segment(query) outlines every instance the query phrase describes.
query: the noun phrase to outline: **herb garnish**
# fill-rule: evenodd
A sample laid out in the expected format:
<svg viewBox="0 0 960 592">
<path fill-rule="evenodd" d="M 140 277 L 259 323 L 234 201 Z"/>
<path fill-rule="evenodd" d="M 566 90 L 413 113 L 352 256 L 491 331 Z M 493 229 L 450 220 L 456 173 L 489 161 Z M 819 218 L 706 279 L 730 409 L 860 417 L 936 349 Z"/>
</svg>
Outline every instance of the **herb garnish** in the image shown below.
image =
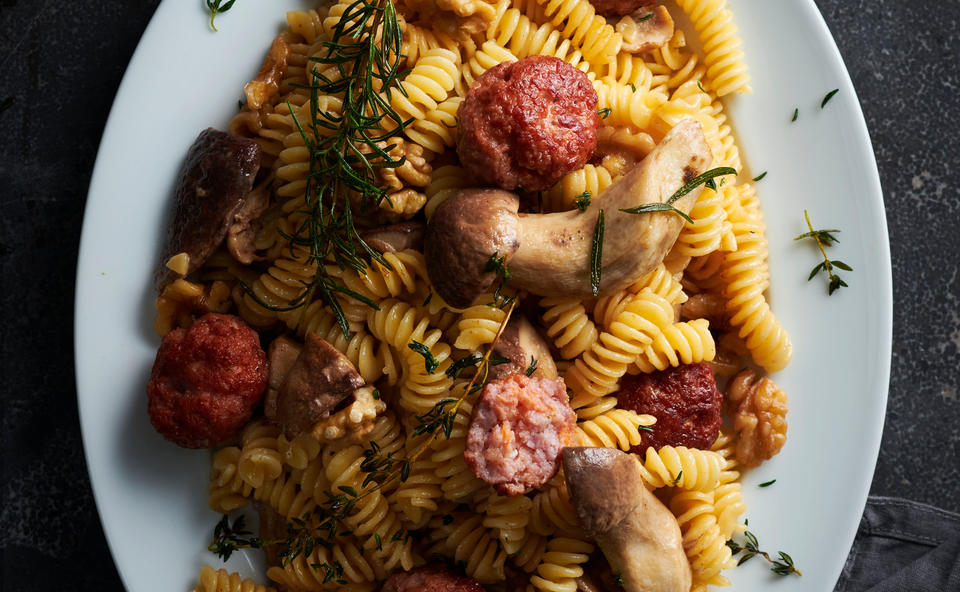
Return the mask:
<svg viewBox="0 0 960 592">
<path fill-rule="evenodd" d="M 767 175 L 767 171 L 765 171 L 760 174 L 752 179 L 753 183 L 761 180 Z"/>
<path fill-rule="evenodd" d="M 798 118 L 799 114 L 799 109 L 797 108 L 795 108 L 791 121 L 792 122 L 796 122 Z"/>
<path fill-rule="evenodd" d="M 611 114 L 612 110 L 609 108 L 598 109 L 598 115 L 599 115 L 601 119 L 605 119 Z"/>
<path fill-rule="evenodd" d="M 236 0 L 229 0 L 225 3 L 221 4 L 222 0 L 205 0 L 206 5 L 210 13 L 210 26 L 213 31 L 217 33 L 217 29 L 214 23 L 214 20 L 217 14 L 228 11 L 234 4 Z"/>
<path fill-rule="evenodd" d="M 590 274 L 591 292 L 593 296 L 597 296 L 599 291 L 602 267 L 602 253 L 604 229 L 604 210 L 600 208 L 592 239 L 591 254 L 590 265 L 591 263 Z"/>
<path fill-rule="evenodd" d="M 498 252 L 495 252 L 490 258 L 487 263 L 484 270 L 486 272 L 494 272 L 498 279 L 498 284 L 494 292 L 494 301 L 488 304 L 501 309 L 514 300 L 514 296 L 501 295 L 506 283 L 512 276 L 510 270 L 505 262 L 506 256 L 498 257 Z"/>
<path fill-rule="evenodd" d="M 529 365 L 525 373 L 527 377 L 532 376 L 537 369 L 538 365 L 538 361 L 536 357 L 531 356 L 531 360 Z"/>
<path fill-rule="evenodd" d="M 207 548 L 225 560 L 236 550 L 244 548 L 259 548 L 278 545 L 285 566 L 300 555 L 309 556 L 317 546 L 327 546 L 339 535 L 345 534 L 340 528 L 343 521 L 352 515 L 360 500 L 379 491 L 387 483 L 398 478 L 402 483 L 409 478 L 412 462 L 425 452 L 441 432 L 449 438 L 458 409 L 468 396 L 479 391 L 486 379 L 489 362 L 495 346 L 506 326 L 517 303 L 513 300 L 484 356 L 480 359 L 478 370 L 462 389 L 459 398 L 447 398 L 440 401 L 427 413 L 417 418 L 419 422 L 413 433 L 428 435 L 404 460 L 394 459 L 391 453 L 384 456 L 378 444 L 374 440 L 364 452 L 364 459 L 359 469 L 366 474 L 359 492 L 351 487 L 340 487 L 341 493 L 326 492 L 327 500 L 317 505 L 313 513 L 307 512 L 299 518 L 288 519 L 286 538 L 270 540 L 250 536 L 250 532 L 245 530 L 243 517 L 238 518 L 231 527 L 229 516 L 224 515 L 214 530 L 214 538 Z M 332 579 L 338 577 L 337 565 L 311 564 L 314 569 L 321 570 Z M 391 537 L 391 541 L 407 540 L 411 534 L 401 528 Z M 377 544 L 382 544 L 378 537 Z"/>
<path fill-rule="evenodd" d="M 376 303 L 338 284 L 326 270 L 325 261 L 332 261 L 342 268 L 363 272 L 367 265 L 360 255 L 365 254 L 388 268 L 389 264 L 361 238 L 354 224 L 354 207 L 362 211 L 388 198 L 377 174 L 379 169 L 400 167 L 405 159 L 394 157 L 384 149 L 384 142 L 401 133 L 407 122 L 389 105 L 392 93 L 404 91 L 399 85 L 402 45 L 402 30 L 393 0 L 357 0 L 347 6 L 331 33 L 331 39 L 323 42 L 324 53 L 311 59 L 310 84 L 302 86 L 309 94 L 307 121 L 301 121 L 294 106 L 288 102 L 287 107 L 309 154 L 309 172 L 306 177 L 303 207 L 297 211 L 304 219 L 289 237 L 292 252 L 295 245 L 309 250 L 307 262 L 317 266 L 316 274 L 303 293 L 287 310 L 305 307 L 316 294 L 330 306 L 345 337 L 349 337 L 349 325 L 334 293 L 340 292 L 376 309 Z M 320 100 L 325 95 L 343 96 L 338 104 Z M 243 287 L 260 305 L 272 310 L 280 309 L 259 301 L 249 288 Z"/>
<path fill-rule="evenodd" d="M 649 12 L 649 13 L 639 18 L 635 19 L 634 18 L 635 22 L 643 22 L 652 18 L 653 18 L 654 14 L 653 12 Z"/>
<path fill-rule="evenodd" d="M 421 355 L 424 359 L 425 368 L 428 374 L 433 374 L 438 367 L 439 363 L 432 353 L 429 347 L 415 340 L 411 340 L 411 343 L 408 344 L 408 348 Z"/>
<path fill-rule="evenodd" d="M 683 470 L 680 470 L 676 477 L 672 480 L 671 485 L 675 486 L 678 485 L 681 479 L 683 474 Z"/>
<path fill-rule="evenodd" d="M 765 482 L 759 484 L 758 487 L 763 488 L 767 487 L 775 483 L 777 479 L 775 479 Z"/>
<path fill-rule="evenodd" d="M 772 564 L 771 570 L 778 575 L 784 576 L 792 573 L 802 577 L 802 573 L 796 568 L 792 559 L 786 552 L 778 551 L 779 558 L 777 560 L 771 559 L 768 553 L 759 549 L 759 545 L 755 535 L 748 530 L 744 532 L 746 542 L 742 545 L 732 540 L 727 541 L 726 545 L 731 549 L 733 555 L 744 552 L 737 564 L 739 566 L 755 556 L 760 555 Z"/>
<path fill-rule="evenodd" d="M 834 272 L 834 268 L 849 271 L 854 271 L 850 266 L 839 260 L 829 260 L 825 250 L 825 246 L 831 246 L 840 241 L 833 234 L 841 231 L 836 229 L 822 230 L 814 230 L 810 221 L 808 212 L 804 209 L 804 215 L 809 231 L 794 238 L 794 240 L 800 240 L 810 238 L 814 239 L 823 257 L 824 261 L 816 265 L 809 274 L 808 281 L 812 280 L 820 271 L 826 271 L 828 278 L 828 295 L 832 295 L 837 290 L 842 287 L 848 287 L 847 283 Z"/>
<path fill-rule="evenodd" d="M 588 208 L 590 204 L 592 197 L 591 193 L 589 191 L 585 191 L 575 197 L 575 204 L 580 212 L 585 212 Z"/>
<path fill-rule="evenodd" d="M 632 208 L 623 208 L 619 210 L 625 213 L 636 214 L 654 212 L 672 211 L 680 216 L 692 224 L 693 220 L 684 212 L 674 207 L 673 204 L 679 199 L 692 191 L 701 184 L 705 184 L 713 180 L 714 178 L 726 175 L 736 175 L 738 171 L 729 167 L 719 167 L 707 171 L 689 181 L 679 189 L 665 202 L 646 203 Z"/>
<path fill-rule="evenodd" d="M 624 582 L 621 571 L 617 571 L 614 575 L 614 584 L 620 587 L 624 587 Z"/>
<path fill-rule="evenodd" d="M 839 92 L 839 89 L 835 89 L 827 93 L 823 99 L 820 107 L 821 107 L 822 110 L 825 106 L 833 97 L 835 95 Z"/>
</svg>

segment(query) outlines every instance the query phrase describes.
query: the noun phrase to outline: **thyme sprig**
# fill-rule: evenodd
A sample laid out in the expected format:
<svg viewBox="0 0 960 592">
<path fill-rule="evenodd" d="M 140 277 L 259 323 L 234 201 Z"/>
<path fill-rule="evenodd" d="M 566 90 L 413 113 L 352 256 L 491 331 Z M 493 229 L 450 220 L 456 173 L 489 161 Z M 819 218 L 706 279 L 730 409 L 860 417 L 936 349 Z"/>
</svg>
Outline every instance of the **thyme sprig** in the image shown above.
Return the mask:
<svg viewBox="0 0 960 592">
<path fill-rule="evenodd" d="M 771 565 L 771 570 L 778 575 L 785 576 L 791 574 L 802 576 L 801 571 L 797 569 L 791 556 L 783 551 L 778 551 L 778 559 L 772 559 L 768 553 L 760 549 L 758 541 L 754 534 L 748 530 L 744 532 L 745 543 L 741 544 L 731 539 L 726 544 L 731 550 L 733 555 L 743 552 L 743 555 L 739 559 L 737 565 L 741 565 L 758 555 L 767 560 Z"/>
<path fill-rule="evenodd" d="M 226 12 L 232 8 L 236 0 L 228 0 L 224 4 L 222 0 L 204 0 L 210 14 L 210 26 L 214 33 L 218 31 L 214 23 L 215 18 L 217 14 Z"/>
<path fill-rule="evenodd" d="M 676 213 L 692 225 L 693 221 L 685 212 L 676 208 L 673 204 L 678 200 L 692 191 L 701 184 L 706 184 L 715 190 L 714 178 L 729 175 L 736 175 L 737 171 L 730 167 L 718 167 L 709 170 L 690 180 L 681 187 L 665 202 L 656 202 L 643 204 L 630 208 L 621 208 L 619 211 L 630 214 L 636 214 L 667 211 Z"/>
<path fill-rule="evenodd" d="M 355 225 L 355 207 L 360 213 L 389 199 L 378 175 L 379 170 L 401 166 L 405 158 L 394 156 L 384 148 L 386 141 L 400 134 L 407 123 L 390 105 L 392 93 L 401 91 L 402 30 L 393 0 L 356 0 L 344 10 L 320 56 L 310 58 L 309 84 L 297 86 L 307 91 L 309 118 L 301 121 L 294 106 L 288 100 L 287 107 L 309 155 L 309 171 L 306 177 L 303 207 L 296 212 L 304 217 L 296 229 L 285 237 L 292 243 L 309 249 L 308 263 L 316 263 L 317 271 L 300 300 L 291 304 L 292 308 L 304 307 L 316 296 L 330 306 L 344 335 L 349 337 L 349 325 L 335 293 L 344 293 L 376 309 L 376 304 L 338 284 L 323 263 L 331 260 L 342 269 L 363 272 L 366 267 L 365 255 L 390 268 L 380 253 L 362 239 Z M 343 97 L 338 101 L 330 101 L 329 96 Z"/>
<path fill-rule="evenodd" d="M 832 295 L 837 290 L 848 285 L 834 270 L 834 268 L 846 271 L 853 271 L 852 267 L 839 260 L 832 260 L 827 256 L 825 247 L 834 245 L 840 241 L 833 234 L 841 231 L 836 229 L 822 230 L 815 230 L 810 221 L 808 211 L 804 209 L 804 216 L 809 231 L 797 236 L 793 240 L 801 240 L 810 238 L 815 241 L 824 261 L 814 266 L 808 277 L 808 281 L 812 280 L 819 272 L 824 271 L 828 274 L 828 295 Z"/>
<path fill-rule="evenodd" d="M 416 434 L 426 435 L 423 441 L 404 459 L 395 458 L 390 453 L 384 456 L 377 442 L 371 442 L 364 452 L 360 470 L 366 474 L 359 491 L 349 486 L 342 486 L 339 492 L 325 492 L 327 499 L 310 512 L 288 521 L 286 537 L 267 540 L 257 537 L 245 529 L 244 519 L 240 516 L 231 526 L 228 515 L 224 515 L 214 530 L 214 538 L 207 548 L 225 561 L 235 550 L 271 546 L 279 546 L 284 565 L 301 555 L 309 557 L 316 547 L 329 545 L 342 530 L 345 520 L 351 516 L 361 500 L 375 493 L 395 479 L 405 482 L 409 478 L 412 463 L 423 454 L 440 434 L 450 438 L 454 419 L 460 407 L 467 398 L 481 389 L 487 377 L 495 346 L 506 327 L 518 301 L 512 299 L 493 339 L 484 355 L 479 360 L 477 370 L 457 398 L 446 398 L 440 401 L 427 413 L 419 417 L 418 425 L 414 429 Z M 321 570 L 332 579 L 337 577 L 336 565 L 310 564 L 314 569 Z M 391 537 L 391 541 L 403 540 L 411 535 L 399 528 Z"/>
<path fill-rule="evenodd" d="M 497 278 L 497 284 L 493 296 L 493 301 L 488 305 L 502 309 L 516 299 L 515 296 L 510 296 L 502 293 L 507 281 L 511 279 L 512 275 L 506 262 L 506 256 L 502 256 L 498 257 L 499 252 L 495 252 L 490 258 L 487 263 L 484 270 L 486 272 L 494 272 Z"/>
</svg>

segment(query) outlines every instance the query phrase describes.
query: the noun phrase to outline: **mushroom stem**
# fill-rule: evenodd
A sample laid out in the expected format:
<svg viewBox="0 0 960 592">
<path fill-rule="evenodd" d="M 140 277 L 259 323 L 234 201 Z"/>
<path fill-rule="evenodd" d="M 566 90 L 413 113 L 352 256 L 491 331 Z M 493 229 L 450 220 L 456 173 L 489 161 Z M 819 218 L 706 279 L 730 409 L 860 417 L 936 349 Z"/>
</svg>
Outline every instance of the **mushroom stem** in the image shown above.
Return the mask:
<svg viewBox="0 0 960 592">
<path fill-rule="evenodd" d="M 626 286 L 658 265 L 675 242 L 685 221 L 674 212 L 656 212 L 637 215 L 619 211 L 646 203 L 666 202 L 676 190 L 709 167 L 712 157 L 700 125 L 692 120 L 683 120 L 674 127 L 651 153 L 632 170 L 596 198 L 584 213 L 577 210 L 550 214 L 520 215 L 520 245 L 508 263 L 512 277 L 510 284 L 535 294 L 563 297 L 587 297 L 591 295 L 590 262 L 593 235 L 600 209 L 605 211 L 605 226 L 599 295 L 611 293 Z M 688 214 L 700 193 L 699 188 L 674 202 L 674 207 Z"/>
<path fill-rule="evenodd" d="M 686 592 L 690 589 L 692 573 L 684 551 L 679 525 L 671 512 L 645 486 L 640 474 L 638 460 L 632 455 L 614 449 L 589 447 L 585 448 L 565 448 L 562 453 L 563 468 L 572 504 L 580 524 L 589 535 L 594 537 L 615 573 L 621 576 L 623 588 L 628 592 Z"/>
</svg>

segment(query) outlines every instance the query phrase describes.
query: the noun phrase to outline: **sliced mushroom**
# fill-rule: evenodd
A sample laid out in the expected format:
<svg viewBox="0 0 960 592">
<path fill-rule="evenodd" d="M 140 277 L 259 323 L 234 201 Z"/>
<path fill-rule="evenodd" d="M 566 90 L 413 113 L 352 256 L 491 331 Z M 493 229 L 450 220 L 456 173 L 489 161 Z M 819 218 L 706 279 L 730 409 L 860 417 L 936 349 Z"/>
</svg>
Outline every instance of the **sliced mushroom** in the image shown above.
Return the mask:
<svg viewBox="0 0 960 592">
<path fill-rule="evenodd" d="M 298 350 L 297 344 L 286 338 L 279 338 L 271 344 L 270 353 L 271 371 L 264 411 L 267 418 L 277 424 L 290 439 L 312 430 L 316 424 L 327 418 L 338 405 L 365 383 L 349 359 L 327 342 L 312 333 L 307 333 L 304 347 Z M 290 362 L 293 352 L 297 352 L 294 362 Z"/>
<path fill-rule="evenodd" d="M 558 374 L 549 346 L 526 317 L 521 314 L 514 314 L 494 346 L 494 353 L 510 361 L 490 367 L 488 381 L 491 382 L 511 374 L 526 373 L 532 366 L 535 370 L 529 375 L 544 378 L 556 378 Z"/>
<path fill-rule="evenodd" d="M 382 252 L 396 252 L 409 249 L 422 250 L 425 230 L 425 225 L 421 222 L 402 222 L 368 230 L 361 233 L 361 237 L 369 246 Z"/>
<path fill-rule="evenodd" d="M 258 143 L 210 128 L 201 133 L 190 149 L 180 172 L 175 192 L 175 210 L 166 238 L 159 268 L 155 276 L 155 286 L 158 292 L 175 279 L 177 275 L 164 265 L 174 255 L 185 252 L 189 259 L 188 274 L 200 267 L 223 241 L 236 214 L 241 210 L 250 191 L 259 167 L 260 149 Z"/>
<path fill-rule="evenodd" d="M 641 9 L 620 19 L 615 28 L 623 37 L 622 51 L 636 54 L 648 52 L 661 47 L 671 40 L 674 34 L 675 24 L 666 7 L 660 5 L 651 10 Z"/>
<path fill-rule="evenodd" d="M 260 225 L 260 218 L 270 206 L 270 193 L 267 182 L 255 188 L 247 194 L 240 209 L 234 216 L 227 232 L 227 248 L 234 259 L 243 264 L 248 265 L 254 261 L 256 249 L 254 242 L 255 237 Z"/>
<path fill-rule="evenodd" d="M 644 486 L 639 470 L 639 461 L 633 456 L 613 448 L 564 448 L 562 456 L 563 468 L 572 504 L 580 524 L 589 536 L 594 537 L 615 573 L 620 573 L 626 592 L 687 592 L 691 585 L 691 570 L 683 548 L 681 532 L 675 516 Z"/>
<path fill-rule="evenodd" d="M 469 189 L 461 191 L 440 205 L 428 223 L 425 251 L 428 274 L 438 293 L 449 304 L 459 307 L 469 306 L 475 297 L 491 286 L 497 277 L 487 269 L 491 256 L 507 257 L 511 285 L 538 295 L 561 297 L 587 297 L 591 295 L 591 249 L 600 209 L 606 214 L 599 291 L 602 296 L 625 287 L 658 265 L 674 243 L 683 225 L 683 219 L 673 212 L 658 212 L 635 215 L 619 211 L 643 204 L 665 202 L 683 185 L 706 170 L 712 158 L 701 127 L 695 120 L 683 120 L 675 126 L 646 158 L 592 202 L 585 213 L 578 210 L 548 214 L 518 214 L 519 200 L 513 193 L 492 189 Z M 688 214 L 699 194 L 699 187 L 674 202 L 674 207 Z"/>
</svg>

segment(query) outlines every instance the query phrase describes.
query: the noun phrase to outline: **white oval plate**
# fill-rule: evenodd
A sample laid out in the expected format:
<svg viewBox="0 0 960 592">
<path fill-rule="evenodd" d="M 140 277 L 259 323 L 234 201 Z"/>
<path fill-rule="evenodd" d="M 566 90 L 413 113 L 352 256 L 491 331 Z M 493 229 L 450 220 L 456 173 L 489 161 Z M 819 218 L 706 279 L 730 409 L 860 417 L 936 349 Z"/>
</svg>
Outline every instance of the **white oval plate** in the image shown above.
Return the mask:
<svg viewBox="0 0 960 592">
<path fill-rule="evenodd" d="M 883 424 L 891 353 L 892 297 L 889 249 L 882 197 L 872 149 L 854 89 L 833 41 L 812 0 L 731 0 L 753 78 L 754 94 L 729 100 L 730 112 L 753 174 L 769 172 L 758 184 L 767 219 L 774 309 L 794 340 L 794 362 L 775 379 L 790 394 L 789 439 L 782 453 L 744 479 L 749 525 L 765 550 L 790 552 L 804 577 L 777 578 L 758 558 L 729 572 L 734 592 L 761 591 L 777 579 L 777 590 L 832 590 L 852 542 L 872 478 Z M 308 6 L 301 0 L 242 2 L 218 18 L 220 33 L 211 33 L 202 3 L 165 1 L 159 6 L 125 74 L 104 133 L 88 197 L 77 275 L 75 344 L 79 406 L 89 471 L 105 533 L 124 583 L 131 591 L 189 590 L 204 563 L 220 563 L 205 548 L 218 517 L 205 503 L 210 453 L 177 448 L 156 434 L 147 419 L 145 387 L 158 343 L 152 329 L 154 295 L 151 284 L 179 163 L 199 131 L 210 125 L 224 129 L 235 109 L 244 83 L 254 76 L 272 37 L 282 29 L 284 11 Z M 813 246 L 791 240 L 803 231 L 804 207 L 818 228 L 841 228 L 840 242 L 830 253 L 855 268 L 843 275 L 851 285 L 828 298 L 822 276 L 807 283 L 807 272 L 821 259 Z M 237 556 L 228 566 L 259 578 L 246 556 Z M 821 99 L 834 87 L 840 90 L 823 110 Z M 775 485 L 761 489 L 756 484 L 773 479 Z M 790 121 L 796 107 L 800 119 Z"/>
</svg>

